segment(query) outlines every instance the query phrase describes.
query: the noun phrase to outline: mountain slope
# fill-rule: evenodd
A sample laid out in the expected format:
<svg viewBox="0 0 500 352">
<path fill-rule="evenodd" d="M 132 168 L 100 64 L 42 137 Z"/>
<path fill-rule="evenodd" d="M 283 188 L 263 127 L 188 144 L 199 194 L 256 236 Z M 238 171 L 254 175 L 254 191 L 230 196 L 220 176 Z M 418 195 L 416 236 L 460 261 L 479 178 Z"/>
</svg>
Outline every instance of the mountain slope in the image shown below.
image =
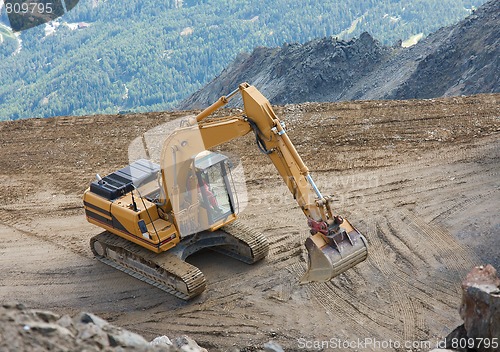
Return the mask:
<svg viewBox="0 0 500 352">
<path fill-rule="evenodd" d="M 205 87 L 183 102 L 179 108 L 199 108 L 225 94 L 240 83 L 246 81 L 255 85 L 274 103 L 285 103 L 311 101 L 335 101 L 340 100 L 350 83 L 362 80 L 370 71 L 374 70 L 391 56 L 393 49 L 384 46 L 374 39 L 367 33 L 362 33 L 360 38 L 347 41 L 338 40 L 331 37 L 312 41 L 302 45 L 298 44 L 286 44 L 280 48 L 256 48 L 251 55 L 240 55 L 238 59 Z"/>
<path fill-rule="evenodd" d="M 218 74 L 243 51 L 249 52 L 259 46 L 275 47 L 286 43 L 304 43 L 315 38 L 334 36 L 346 40 L 367 31 L 383 43 L 388 44 L 421 33 L 427 35 L 441 26 L 455 22 L 467 16 L 474 7 L 482 4 L 486 0 L 402 0 L 398 1 L 376 0 L 365 2 L 354 0 L 337 1 L 333 0 L 265 0 L 253 1 L 233 0 L 222 2 L 218 0 L 170 0 L 159 2 L 151 0 L 131 0 L 126 3 L 114 0 L 80 0 L 76 7 L 46 28 L 42 26 L 21 32 L 17 37 L 0 25 L 0 119 L 13 119 L 31 117 L 104 113 L 116 113 L 120 111 L 143 111 L 164 110 L 174 106 Z M 0 10 L 0 23 L 7 24 L 5 11 Z"/>
<path fill-rule="evenodd" d="M 441 43 L 432 52 L 419 62 L 417 69 L 406 82 L 407 84 L 402 86 L 389 97 L 398 99 L 435 97 L 441 95 L 446 96 L 463 94 L 468 95 L 478 93 L 499 92 L 500 88 L 499 74 L 500 70 L 500 1 L 494 0 L 486 4 L 475 13 L 449 30 L 444 29 L 431 36 L 429 40 L 437 39 Z M 416 48 L 421 49 L 426 41 Z M 427 83 L 432 82 L 433 87 Z"/>
<path fill-rule="evenodd" d="M 205 106 L 230 90 L 242 81 L 247 81 L 259 87 L 274 104 L 297 103 L 307 101 L 332 101 L 362 99 L 396 99 L 425 98 L 452 95 L 500 92 L 500 83 L 498 78 L 500 50 L 500 30 L 499 25 L 500 1 L 494 0 L 485 4 L 473 14 L 455 25 L 443 28 L 408 49 L 383 46 L 366 33 L 362 34 L 359 39 L 345 41 L 327 38 L 300 45 L 286 45 L 276 49 L 258 48 L 250 55 L 243 55 L 204 88 L 181 103 L 180 108 L 197 108 Z"/>
</svg>

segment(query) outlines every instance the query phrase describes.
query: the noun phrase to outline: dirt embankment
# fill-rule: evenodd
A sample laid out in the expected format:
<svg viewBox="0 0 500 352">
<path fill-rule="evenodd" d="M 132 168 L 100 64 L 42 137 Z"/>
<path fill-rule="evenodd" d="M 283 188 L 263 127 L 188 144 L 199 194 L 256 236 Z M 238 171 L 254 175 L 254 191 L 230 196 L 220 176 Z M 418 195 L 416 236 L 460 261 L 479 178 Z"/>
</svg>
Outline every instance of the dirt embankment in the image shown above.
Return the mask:
<svg viewBox="0 0 500 352">
<path fill-rule="evenodd" d="M 1 274 L 0 297 L 21 301 L 32 307 L 73 315 L 80 311 L 91 311 L 118 325 L 151 339 L 160 335 L 177 336 L 188 334 L 202 346 L 214 351 L 238 348 L 247 351 L 256 350 L 272 338 L 290 352 L 317 341 L 352 341 L 369 338 L 379 341 L 437 341 L 461 323 L 457 310 L 460 300 L 460 281 L 472 266 L 488 262 L 500 268 L 498 235 L 500 110 L 499 95 L 480 96 L 414 101 L 374 101 L 292 105 L 275 108 L 287 124 L 290 136 L 322 191 L 336 195 L 336 208 L 365 234 L 370 244 L 369 260 L 326 284 L 298 285 L 298 279 L 306 267 L 303 244 L 308 232 L 305 219 L 269 161 L 259 153 L 250 135 L 220 149 L 239 157 L 246 173 L 249 204 L 241 214 L 241 219 L 267 235 L 271 248 L 269 256 L 257 265 L 248 266 L 211 252 L 198 253 L 188 260 L 202 269 L 208 280 L 207 291 L 192 302 L 185 303 L 94 260 L 89 247 L 89 238 L 101 231 L 84 220 L 81 195 L 96 173 L 104 175 L 126 165 L 128 144 L 150 128 L 184 114 L 156 113 L 135 115 L 40 119 L 0 123 L 0 270 Z M 367 346 L 367 350 L 390 350 Z"/>
</svg>

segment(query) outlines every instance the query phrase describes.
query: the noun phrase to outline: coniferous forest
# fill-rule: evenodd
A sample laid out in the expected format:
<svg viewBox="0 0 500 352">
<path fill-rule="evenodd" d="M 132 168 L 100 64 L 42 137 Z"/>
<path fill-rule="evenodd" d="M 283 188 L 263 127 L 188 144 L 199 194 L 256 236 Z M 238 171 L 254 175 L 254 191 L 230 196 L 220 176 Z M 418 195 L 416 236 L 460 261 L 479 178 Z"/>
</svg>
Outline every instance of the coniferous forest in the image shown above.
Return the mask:
<svg viewBox="0 0 500 352">
<path fill-rule="evenodd" d="M 332 36 L 347 39 L 367 31 L 382 43 L 391 45 L 400 40 L 405 41 L 421 33 L 425 36 L 441 27 L 454 23 L 467 16 L 486 0 L 346 0 L 342 1 L 324 0 L 291 1 L 287 0 L 225 0 L 166 0 L 161 2 L 149 0 L 80 0 L 75 8 L 51 23 L 14 34 L 9 28 L 7 17 L 3 6 L 0 18 L 0 120 L 63 115 L 171 110 L 181 101 L 217 75 L 242 52 L 250 52 L 257 46 L 275 47 L 294 42 L 302 43 L 318 37 Z"/>
</svg>

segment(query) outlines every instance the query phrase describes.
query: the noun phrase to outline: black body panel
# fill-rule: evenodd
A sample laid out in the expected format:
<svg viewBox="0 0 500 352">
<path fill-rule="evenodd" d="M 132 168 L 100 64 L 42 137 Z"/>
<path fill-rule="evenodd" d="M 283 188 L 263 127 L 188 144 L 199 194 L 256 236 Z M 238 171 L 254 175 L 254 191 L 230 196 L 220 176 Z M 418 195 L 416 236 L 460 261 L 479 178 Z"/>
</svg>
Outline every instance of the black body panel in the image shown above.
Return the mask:
<svg viewBox="0 0 500 352">
<path fill-rule="evenodd" d="M 160 166 L 148 160 L 140 159 L 133 163 L 102 178 L 102 181 L 93 181 L 90 186 L 90 191 L 109 200 L 113 200 L 133 190 L 135 185 L 136 188 L 143 184 L 156 179 Z"/>
</svg>

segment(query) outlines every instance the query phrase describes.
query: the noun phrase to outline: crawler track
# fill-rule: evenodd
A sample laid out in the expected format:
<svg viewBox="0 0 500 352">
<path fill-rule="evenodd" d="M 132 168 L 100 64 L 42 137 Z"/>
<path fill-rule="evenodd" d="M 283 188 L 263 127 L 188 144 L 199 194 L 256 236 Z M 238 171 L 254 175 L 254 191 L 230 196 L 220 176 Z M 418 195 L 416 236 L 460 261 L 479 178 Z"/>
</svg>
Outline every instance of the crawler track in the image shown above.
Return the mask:
<svg viewBox="0 0 500 352">
<path fill-rule="evenodd" d="M 185 300 L 191 299 L 204 291 L 206 285 L 203 273 L 196 267 L 183 261 L 175 255 L 167 252 L 158 254 L 152 252 L 110 233 L 106 231 L 90 239 L 91 248 L 97 259 L 104 263 L 122 271 L 138 279 Z"/>
<path fill-rule="evenodd" d="M 136 278 L 184 300 L 192 299 L 203 292 L 206 287 L 205 275 L 198 268 L 184 261 L 181 252 L 173 250 L 157 254 L 139 246 L 109 232 L 105 231 L 91 239 L 90 243 L 91 249 L 97 259 L 104 263 L 124 272 Z M 239 222 L 235 222 L 226 226 L 220 231 L 213 233 L 207 232 L 198 234 L 197 238 L 209 237 L 216 238 L 222 238 L 229 244 L 210 248 L 248 264 L 253 264 L 266 256 L 269 250 L 267 239 L 260 233 Z M 194 244 L 196 240 L 191 239 Z"/>
<path fill-rule="evenodd" d="M 267 239 L 264 235 L 237 220 L 225 226 L 221 230 L 235 238 L 239 241 L 239 245 L 231 248 L 221 247 L 214 247 L 213 249 L 221 253 L 232 257 L 248 264 L 252 264 L 264 258 L 269 253 L 269 245 Z"/>
</svg>

